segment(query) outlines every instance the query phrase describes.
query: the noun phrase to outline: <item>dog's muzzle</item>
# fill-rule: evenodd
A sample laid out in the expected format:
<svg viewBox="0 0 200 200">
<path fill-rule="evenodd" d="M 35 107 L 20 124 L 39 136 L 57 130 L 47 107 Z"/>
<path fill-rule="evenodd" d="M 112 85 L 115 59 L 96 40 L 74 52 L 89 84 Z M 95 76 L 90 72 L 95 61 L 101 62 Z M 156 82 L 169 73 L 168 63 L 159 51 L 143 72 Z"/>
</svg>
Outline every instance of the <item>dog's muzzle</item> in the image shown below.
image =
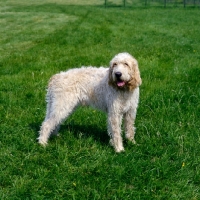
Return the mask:
<svg viewBox="0 0 200 200">
<path fill-rule="evenodd" d="M 122 73 L 120 72 L 115 72 L 116 80 L 117 86 L 120 87 L 124 87 L 125 83 L 125 81 L 121 80 Z"/>
</svg>

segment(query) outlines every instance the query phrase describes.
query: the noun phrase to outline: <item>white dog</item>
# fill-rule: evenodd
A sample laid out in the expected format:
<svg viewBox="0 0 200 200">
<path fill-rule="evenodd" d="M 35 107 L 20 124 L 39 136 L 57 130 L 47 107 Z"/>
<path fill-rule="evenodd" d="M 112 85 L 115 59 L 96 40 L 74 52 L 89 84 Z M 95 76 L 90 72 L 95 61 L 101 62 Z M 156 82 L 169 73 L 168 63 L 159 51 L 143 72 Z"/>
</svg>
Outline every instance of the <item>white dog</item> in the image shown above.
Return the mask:
<svg viewBox="0 0 200 200">
<path fill-rule="evenodd" d="M 124 117 L 124 123 L 126 138 L 134 143 L 135 143 L 134 137 L 135 133 L 134 122 L 136 115 L 137 108 L 139 100 L 139 87 L 141 84 L 140 72 L 139 72 L 137 60 L 127 53 L 120 53 L 111 60 L 109 68 L 99 67 L 101 68 L 90 67 L 86 67 L 71 69 L 65 72 L 62 72 L 53 76 L 50 80 L 48 87 L 47 98 L 47 108 L 46 117 L 41 127 L 38 140 L 41 145 L 46 145 L 51 134 L 57 134 L 60 125 L 73 111 L 78 105 L 89 105 L 107 112 L 108 116 L 108 132 L 111 138 L 111 144 L 114 146 L 116 153 L 124 150 L 121 133 L 122 118 Z"/>
</svg>

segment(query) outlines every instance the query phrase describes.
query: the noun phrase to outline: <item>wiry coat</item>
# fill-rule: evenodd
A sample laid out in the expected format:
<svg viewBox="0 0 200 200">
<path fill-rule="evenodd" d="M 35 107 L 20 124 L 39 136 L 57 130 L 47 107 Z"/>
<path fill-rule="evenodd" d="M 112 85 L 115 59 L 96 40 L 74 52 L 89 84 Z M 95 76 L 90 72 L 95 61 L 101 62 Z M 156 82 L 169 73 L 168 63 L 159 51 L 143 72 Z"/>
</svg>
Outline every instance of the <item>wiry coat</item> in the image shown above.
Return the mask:
<svg viewBox="0 0 200 200">
<path fill-rule="evenodd" d="M 73 111 L 78 105 L 89 105 L 93 107 L 104 111 L 108 113 L 108 132 L 111 138 L 111 144 L 114 146 L 116 153 L 124 150 L 122 142 L 121 129 L 122 118 L 124 117 L 124 123 L 126 135 L 126 138 L 135 143 L 134 136 L 134 124 L 139 98 L 139 86 L 141 82 L 140 74 L 137 61 L 128 53 L 120 53 L 111 60 L 109 68 L 99 67 L 101 68 L 90 67 L 86 67 L 71 69 L 65 72 L 62 72 L 53 76 L 49 82 L 47 96 L 47 110 L 45 119 L 41 127 L 39 138 L 39 143 L 44 145 L 47 144 L 48 139 L 51 134 L 57 134 L 61 122 L 65 120 Z"/>
</svg>

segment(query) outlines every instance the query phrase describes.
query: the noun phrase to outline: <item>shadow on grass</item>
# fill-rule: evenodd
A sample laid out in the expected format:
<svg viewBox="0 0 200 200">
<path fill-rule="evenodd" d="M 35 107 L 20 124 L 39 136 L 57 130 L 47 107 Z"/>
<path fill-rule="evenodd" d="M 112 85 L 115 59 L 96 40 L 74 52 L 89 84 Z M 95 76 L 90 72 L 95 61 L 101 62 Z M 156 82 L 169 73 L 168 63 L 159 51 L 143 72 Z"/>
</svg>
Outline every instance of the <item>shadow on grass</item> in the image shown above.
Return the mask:
<svg viewBox="0 0 200 200">
<path fill-rule="evenodd" d="M 94 140 L 95 141 L 99 142 L 103 145 L 107 145 L 109 141 L 109 137 L 106 129 L 102 128 L 95 124 L 94 125 L 90 125 L 82 124 L 83 125 L 78 124 L 73 121 L 69 122 L 71 123 L 67 123 L 60 126 L 59 134 L 62 136 L 64 136 L 68 133 L 66 132 L 71 132 L 76 139 L 85 138 L 91 138 L 91 136 Z M 41 123 L 37 122 L 39 123 L 33 123 L 29 125 L 29 128 L 33 131 L 34 131 L 36 137 L 36 141 L 39 134 L 39 132 Z M 50 140 L 54 140 L 56 136 L 52 136 L 51 135 Z"/>
<path fill-rule="evenodd" d="M 102 128 L 95 124 L 90 125 L 84 124 L 81 125 L 76 123 L 77 122 L 71 122 L 64 125 L 62 125 L 59 132 L 64 134 L 64 132 L 69 131 L 73 133 L 75 138 L 79 139 L 82 138 L 87 138 L 85 139 L 92 137 L 94 140 L 99 142 L 103 144 L 108 144 L 109 138 L 108 133 L 107 135 L 107 130 Z"/>
</svg>

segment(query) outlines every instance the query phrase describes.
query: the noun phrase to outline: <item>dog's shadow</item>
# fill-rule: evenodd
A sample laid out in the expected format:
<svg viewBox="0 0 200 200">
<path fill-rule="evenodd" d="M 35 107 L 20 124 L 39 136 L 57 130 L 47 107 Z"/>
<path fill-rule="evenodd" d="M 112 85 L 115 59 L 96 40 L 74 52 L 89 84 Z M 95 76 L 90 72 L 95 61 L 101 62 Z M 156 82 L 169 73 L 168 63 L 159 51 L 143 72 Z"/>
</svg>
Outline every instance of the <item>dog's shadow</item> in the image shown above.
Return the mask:
<svg viewBox="0 0 200 200">
<path fill-rule="evenodd" d="M 84 138 L 86 139 L 92 137 L 93 140 L 99 142 L 103 145 L 107 145 L 109 142 L 109 135 L 108 137 L 106 126 L 104 127 L 103 125 L 103 127 L 98 124 L 94 124 L 90 125 L 86 124 L 81 124 L 81 125 L 74 121 L 69 121 L 71 122 L 66 122 L 60 126 L 59 134 L 61 137 L 65 137 L 65 134 L 70 133 L 68 132 L 73 133 L 73 136 L 77 139 Z M 29 128 L 35 132 L 36 138 L 39 136 L 40 123 L 38 122 L 39 123 L 34 123 L 29 125 Z M 56 136 L 52 136 L 51 135 L 50 140 L 54 140 Z"/>
<path fill-rule="evenodd" d="M 69 123 L 65 124 L 67 125 L 62 125 L 61 130 L 60 128 L 60 133 L 63 134 L 67 131 L 66 130 L 73 132 L 74 136 L 78 139 L 79 138 L 87 138 L 92 137 L 94 140 L 99 142 L 103 144 L 108 143 L 109 139 L 109 137 L 107 133 L 106 127 L 98 127 L 100 126 L 96 124 L 90 125 L 83 124 L 81 125 L 76 123 L 76 122 L 73 122 Z"/>
</svg>

